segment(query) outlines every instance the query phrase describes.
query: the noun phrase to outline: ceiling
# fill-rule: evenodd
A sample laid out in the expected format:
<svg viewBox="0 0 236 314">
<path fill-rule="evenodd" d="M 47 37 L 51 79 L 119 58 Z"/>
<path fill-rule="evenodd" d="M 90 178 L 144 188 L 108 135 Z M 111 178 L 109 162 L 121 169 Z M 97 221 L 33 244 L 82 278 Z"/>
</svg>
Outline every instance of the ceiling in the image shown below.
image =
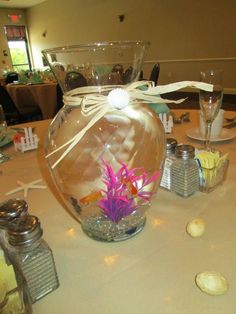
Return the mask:
<svg viewBox="0 0 236 314">
<path fill-rule="evenodd" d="M 47 0 L 0 0 L 0 8 L 28 8 L 43 2 Z"/>
</svg>

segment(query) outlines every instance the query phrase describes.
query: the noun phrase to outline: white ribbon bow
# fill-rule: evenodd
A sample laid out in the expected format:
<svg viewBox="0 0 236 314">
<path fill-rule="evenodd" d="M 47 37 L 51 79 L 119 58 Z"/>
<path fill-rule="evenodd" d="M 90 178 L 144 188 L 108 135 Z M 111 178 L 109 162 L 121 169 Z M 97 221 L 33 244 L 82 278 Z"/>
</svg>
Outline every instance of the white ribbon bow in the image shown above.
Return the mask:
<svg viewBox="0 0 236 314">
<path fill-rule="evenodd" d="M 175 100 L 162 99 L 159 95 L 175 91 L 186 87 L 190 87 L 200 89 L 207 91 L 213 91 L 213 85 L 201 82 L 191 81 L 185 81 L 164 85 L 154 86 L 153 82 L 147 81 L 138 81 L 126 86 L 120 86 L 108 85 L 103 87 L 95 86 L 82 87 L 74 89 L 66 93 L 63 97 L 65 105 L 74 106 L 81 106 L 81 113 L 85 116 L 94 115 L 84 128 L 68 141 L 46 156 L 46 159 L 66 146 L 68 146 L 67 148 L 56 162 L 52 165 L 52 169 L 56 167 L 74 147 L 81 139 L 88 130 L 106 114 L 118 109 L 122 110 L 127 105 L 138 103 L 154 103 L 158 104 L 163 103 L 173 103 L 177 104 L 183 102 L 186 98 Z M 110 92 L 111 94 L 114 90 L 118 88 L 122 91 L 126 91 L 125 95 L 124 105 L 117 107 L 109 98 Z M 138 89 L 143 86 L 147 86 L 146 90 Z M 108 96 L 101 94 L 106 92 L 110 91 Z"/>
</svg>

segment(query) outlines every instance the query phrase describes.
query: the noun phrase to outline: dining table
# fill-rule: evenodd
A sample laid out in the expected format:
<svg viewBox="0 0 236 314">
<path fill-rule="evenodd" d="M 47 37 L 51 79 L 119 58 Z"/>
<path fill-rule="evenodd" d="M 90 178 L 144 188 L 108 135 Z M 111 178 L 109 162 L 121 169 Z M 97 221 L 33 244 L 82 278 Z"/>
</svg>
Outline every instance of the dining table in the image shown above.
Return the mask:
<svg viewBox="0 0 236 314">
<path fill-rule="evenodd" d="M 41 110 L 43 119 L 52 119 L 55 115 L 57 111 L 57 84 L 53 82 L 44 82 L 46 83 L 24 84 L 14 83 L 6 85 L 6 89 L 20 112 L 22 107 L 34 106 L 38 106 Z"/>
<path fill-rule="evenodd" d="M 52 180 L 45 158 L 44 148 L 50 119 L 21 125 L 19 127 L 32 127 L 40 140 L 37 149 L 23 153 L 15 150 L 11 142 L 0 149 L 11 158 L 0 165 L 0 202 L 11 198 L 25 198 L 29 207 L 29 212 L 39 218 L 44 231 L 43 237 L 52 249 L 60 283 L 57 289 L 32 305 L 34 314 L 68 314 L 72 313 L 89 314 L 200 314 L 236 314 L 236 167 L 236 128 L 224 129 L 224 136 L 216 139 L 212 144 L 214 148 L 228 154 L 229 164 L 225 181 L 210 193 L 197 192 L 186 199 L 172 192 L 159 187 L 146 214 L 147 219 L 145 227 L 139 234 L 125 241 L 107 243 L 94 240 L 85 235 L 79 223 L 66 208 Z M 174 124 L 172 131 L 165 136 L 174 138 L 180 143 L 193 145 L 196 149 L 204 144 L 198 133 L 199 123 L 199 110 L 188 110 L 190 121 Z M 224 294 L 212 296 L 200 290 L 196 283 L 196 274 L 212 271 L 220 273 L 228 281 L 228 289 Z M 203 236 L 195 238 L 186 233 L 186 225 L 195 218 L 203 219 L 206 227 Z M 19 191 L 7 196 L 8 192 L 19 187 L 17 180 L 26 184 L 40 179 L 45 188 L 28 190 L 28 195 L 24 197 L 24 191 Z M 236 116 L 236 112 L 228 111 L 224 115 L 230 118 Z M 173 110 L 178 117 L 187 110 Z"/>
</svg>

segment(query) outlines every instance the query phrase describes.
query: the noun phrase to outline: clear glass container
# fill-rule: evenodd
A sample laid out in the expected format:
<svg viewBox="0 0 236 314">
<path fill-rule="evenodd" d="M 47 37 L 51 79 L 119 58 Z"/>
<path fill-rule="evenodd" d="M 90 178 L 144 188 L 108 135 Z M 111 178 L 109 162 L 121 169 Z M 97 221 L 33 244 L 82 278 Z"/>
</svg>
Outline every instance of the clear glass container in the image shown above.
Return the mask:
<svg viewBox="0 0 236 314">
<path fill-rule="evenodd" d="M 199 190 L 202 192 L 208 193 L 216 189 L 219 185 L 223 183 L 226 177 L 229 162 L 227 158 L 217 166 L 213 168 L 209 169 L 201 166 L 200 169 L 200 177 Z"/>
<path fill-rule="evenodd" d="M 161 187 L 166 189 L 170 191 L 171 189 L 171 167 L 173 163 L 176 159 L 175 154 L 175 149 L 177 145 L 177 143 L 176 139 L 172 138 L 167 138 L 166 141 L 166 155 L 163 172 L 162 177 L 160 184 Z"/>
<path fill-rule="evenodd" d="M 195 193 L 198 189 L 199 183 L 199 167 L 194 159 L 195 155 L 195 150 L 193 146 L 189 145 L 180 145 L 176 147 L 175 154 L 176 158 L 175 162 L 171 165 L 171 179 L 172 185 L 171 190 L 177 194 L 183 197 L 188 197 Z"/>
<path fill-rule="evenodd" d="M 138 79 L 142 68 L 143 58 L 147 43 L 143 42 L 108 42 L 51 49 L 43 52 L 49 63 L 66 97 L 70 100 L 58 113 L 49 128 L 46 146 L 46 152 L 49 168 L 55 183 L 68 208 L 81 224 L 85 233 L 95 239 L 103 241 L 120 241 L 131 237 L 141 231 L 146 221 L 145 211 L 151 203 L 152 195 L 156 192 L 159 185 L 165 153 L 165 133 L 161 122 L 156 114 L 145 104 L 130 101 L 129 105 L 122 110 L 116 109 L 103 115 L 89 128 L 93 116 L 87 116 L 83 114 L 79 103 L 74 102 L 74 95 L 76 91 L 80 96 L 83 105 L 89 95 L 96 96 L 92 105 L 96 105 L 98 96 L 107 96 L 118 87 L 124 89 Z M 69 152 L 58 164 L 54 166 L 68 146 L 66 143 L 72 139 L 86 129 L 80 141 L 73 146 Z"/>
<path fill-rule="evenodd" d="M 7 235 L 10 246 L 10 255 L 16 262 L 23 274 L 25 278 L 29 291 L 31 302 L 34 303 L 56 289 L 59 285 L 56 269 L 52 252 L 50 248 L 42 238 L 42 230 L 38 218 L 34 216 L 28 215 L 20 219 L 10 226 L 7 231 Z"/>
<path fill-rule="evenodd" d="M 24 277 L 22 273 L 17 266 L 14 260 L 11 259 L 7 251 L 0 245 L 0 279 L 1 277 L 0 284 L 0 314 L 32 314 L 32 308 L 27 287 Z"/>
</svg>

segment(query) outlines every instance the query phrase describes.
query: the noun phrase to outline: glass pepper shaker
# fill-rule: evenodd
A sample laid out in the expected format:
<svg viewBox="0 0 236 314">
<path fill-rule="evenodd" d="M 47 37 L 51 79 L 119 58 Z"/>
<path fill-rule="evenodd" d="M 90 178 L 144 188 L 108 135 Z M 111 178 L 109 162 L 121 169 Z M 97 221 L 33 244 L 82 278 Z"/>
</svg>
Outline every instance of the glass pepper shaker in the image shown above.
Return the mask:
<svg viewBox="0 0 236 314">
<path fill-rule="evenodd" d="M 168 190 L 171 190 L 171 166 L 176 159 L 175 154 L 175 149 L 177 145 L 177 140 L 173 138 L 167 138 L 166 141 L 166 155 L 162 177 L 160 184 L 160 186 Z"/>
<path fill-rule="evenodd" d="M 23 218 L 10 225 L 7 231 L 8 241 L 10 245 L 10 254 L 17 262 L 26 280 L 30 297 L 32 303 L 34 303 L 49 293 L 55 290 L 59 285 L 59 283 L 52 252 L 47 243 L 42 238 L 43 231 L 41 227 L 39 219 L 36 216 L 28 215 Z"/>
<path fill-rule="evenodd" d="M 13 198 L 15 199 L 10 199 L 0 204 L 0 244 L 1 242 L 3 247 L 7 246 L 7 242 L 5 236 L 6 230 L 9 226 L 12 223 L 17 219 L 24 216 L 25 215 L 27 215 L 28 211 L 28 206 L 26 201 L 21 199 Z"/>
<path fill-rule="evenodd" d="M 195 193 L 198 189 L 199 183 L 199 169 L 197 164 L 194 159 L 195 155 L 195 148 L 190 145 L 180 145 L 176 147 L 175 154 L 176 158 L 175 162 L 171 165 L 171 178 L 172 186 L 171 190 L 177 194 L 183 197 L 188 197 Z"/>
</svg>

